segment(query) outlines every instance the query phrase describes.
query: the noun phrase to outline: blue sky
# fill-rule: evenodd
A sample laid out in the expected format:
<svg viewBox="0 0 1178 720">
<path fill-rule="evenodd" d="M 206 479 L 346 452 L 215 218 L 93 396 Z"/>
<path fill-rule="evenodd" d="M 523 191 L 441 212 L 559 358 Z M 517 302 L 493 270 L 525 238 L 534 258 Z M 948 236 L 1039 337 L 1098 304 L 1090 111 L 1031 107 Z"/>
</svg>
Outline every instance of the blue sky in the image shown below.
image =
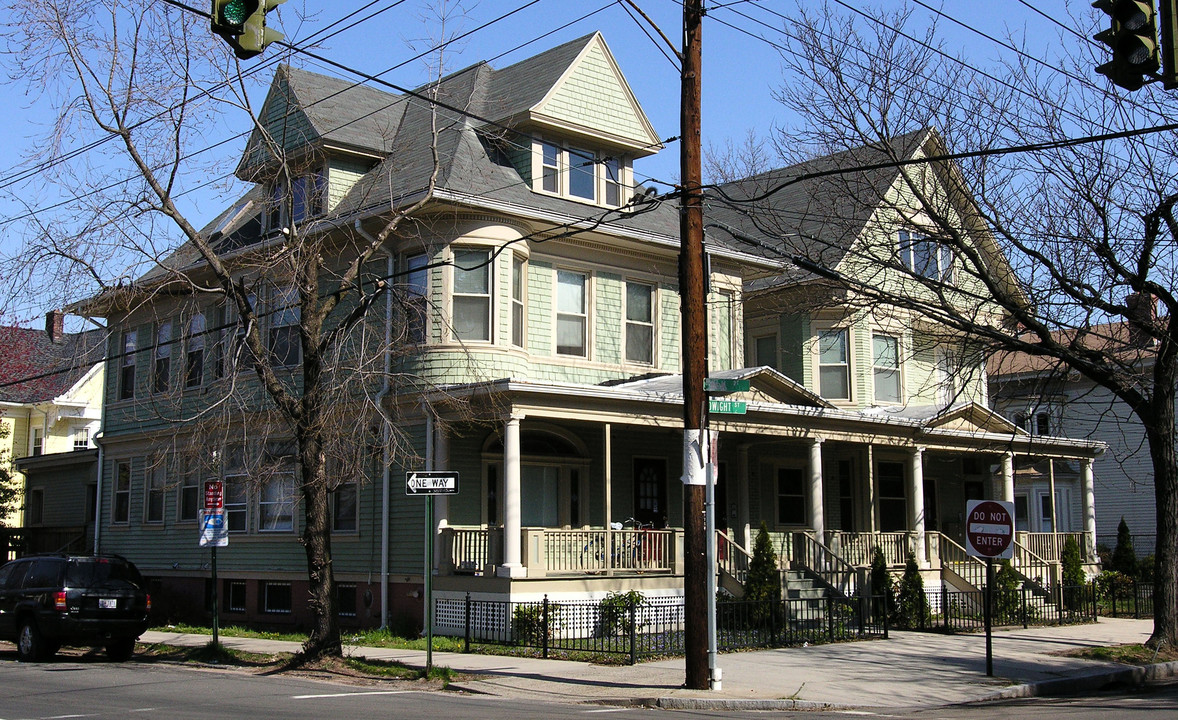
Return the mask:
<svg viewBox="0 0 1178 720">
<path fill-rule="evenodd" d="M 492 57 L 494 67 L 503 67 L 548 48 L 600 29 L 657 132 L 664 138 L 679 135 L 679 72 L 621 4 L 602 0 L 540 0 L 507 20 L 478 31 L 448 49 L 447 66 L 450 71 Z M 704 27 L 703 128 L 705 143 L 739 142 L 750 129 L 762 135 L 775 125 L 789 126 L 793 121 L 771 95 L 782 80 L 779 50 L 747 33 L 781 44 L 789 44 L 772 9 L 788 16 L 797 7 L 793 0 L 723 0 L 713 3 Z M 337 36 L 316 50 L 325 57 L 371 74 L 380 73 L 427 47 L 430 34 L 438 32 L 426 10 L 434 2 L 409 0 Z M 1060 51 L 1059 31 L 1031 8 L 1066 21 L 1068 13 L 1088 14 L 1088 4 L 1058 0 L 949 0 L 931 5 L 965 25 L 1000 38 L 1012 33 L 1026 38 L 1028 52 L 1047 59 Z M 0 100 L 8 115 L 0 130 L 0 177 L 7 177 L 20 165 L 33 137 L 43 132 L 51 116 L 43 100 L 33 103 L 19 83 L 0 84 Z M 366 4 L 363 0 L 327 3 L 310 0 L 291 0 L 279 9 L 279 27 L 293 43 Z M 978 67 L 991 67 L 1009 51 L 976 33 L 943 18 L 937 21 L 948 50 Z M 468 31 L 528 2 L 524 0 L 484 0 L 464 3 L 463 17 L 452 19 L 449 30 Z M 638 3 L 676 45 L 680 42 L 682 6 L 673 0 L 644 0 Z M 184 208 L 198 227 L 214 217 L 233 197 L 207 191 L 185 196 Z M 669 182 L 678 176 L 678 144 L 673 144 L 657 156 L 639 162 L 636 175 Z M 3 323 L 37 324 L 44 310 L 33 291 L 26 301 L 10 307 Z M 384 77 L 407 88 L 420 85 L 430 77 L 423 61 L 414 61 Z M 36 208 L 50 203 L 54 188 L 40 186 L 36 177 L 22 195 Z M 0 252 L 11 252 L 20 235 L 14 227 L 0 225 Z M 297 56 L 293 62 L 309 69 L 355 79 L 343 72 Z M 228 173 L 244 140 L 229 144 L 223 151 L 223 163 Z M 9 218 L 27 211 L 10 201 L 0 202 L 0 217 Z M 205 140 L 246 128 L 244 121 L 239 127 L 210 129 Z M 914 16 L 916 26 L 924 26 L 931 12 L 916 6 Z M 99 134 L 71 139 L 68 146 L 77 148 Z M 571 25 L 517 49 L 518 45 L 567 24 Z M 898 2 L 878 2 L 871 5 L 894 9 Z M 244 63 L 247 67 L 272 56 L 269 50 L 265 57 Z M 375 3 L 373 11 L 393 3 Z M 308 16 L 300 24 L 299 10 Z"/>
</svg>

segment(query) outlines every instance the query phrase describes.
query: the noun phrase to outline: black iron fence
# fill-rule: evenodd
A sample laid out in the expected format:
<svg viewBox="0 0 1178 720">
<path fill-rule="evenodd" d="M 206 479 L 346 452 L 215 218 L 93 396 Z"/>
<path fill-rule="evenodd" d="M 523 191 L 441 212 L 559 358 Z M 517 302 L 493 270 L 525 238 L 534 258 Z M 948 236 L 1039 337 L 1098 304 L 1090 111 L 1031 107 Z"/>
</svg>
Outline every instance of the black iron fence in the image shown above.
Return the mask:
<svg viewBox="0 0 1178 720">
<path fill-rule="evenodd" d="M 463 599 L 440 599 L 436 601 L 437 631 L 461 634 L 467 652 L 473 644 L 509 645 L 537 650 L 546 658 L 553 654 L 582 653 L 624 656 L 631 664 L 645 657 L 683 655 L 684 647 L 685 612 L 682 598 L 610 598 L 600 601 L 561 601 L 517 602 L 478 600 L 467 596 Z M 760 647 L 778 647 L 835 642 L 872 637 L 886 637 L 886 622 L 881 618 L 877 623 L 870 618 L 870 603 L 860 599 L 829 598 L 814 600 L 789 599 L 776 602 L 724 601 L 717 602 L 717 647 L 723 651 Z"/>
<path fill-rule="evenodd" d="M 473 599 L 437 599 L 435 608 L 436 632 L 462 636 L 467 653 L 473 645 L 507 645 L 538 651 L 543 657 L 573 653 L 619 656 L 631 663 L 647 657 L 683 655 L 685 616 L 682 598 L 648 598 L 632 593 L 596 601 L 558 601 L 517 602 Z M 985 628 L 985 592 L 942 589 L 926 591 L 923 603 L 902 602 L 876 597 L 789 599 L 773 602 L 726 600 L 717 602 L 717 646 L 721 652 L 752 648 L 785 647 L 887 637 L 891 628 L 941 632 L 980 632 Z M 1039 593 L 1029 588 L 995 591 L 991 606 L 993 627 L 1074 624 L 1096 622 L 1099 606 L 1096 584 L 1058 588 L 1052 593 Z M 1145 612 L 1144 599 L 1153 595 L 1137 591 L 1132 612 Z"/>
<path fill-rule="evenodd" d="M 1009 590 L 995 590 L 991 601 L 991 627 L 1033 626 L 1075 624 L 1096 622 L 1098 613 L 1096 585 L 1089 584 L 1077 586 L 1066 586 L 1049 593 L 1039 593 L 1028 587 Z M 938 590 L 926 590 L 924 604 L 906 602 L 903 612 L 892 611 L 890 621 L 891 626 L 900 629 L 949 632 L 981 632 L 985 625 L 985 594 L 983 590 L 969 591 L 955 591 L 943 586 Z"/>
<path fill-rule="evenodd" d="M 1108 616 L 1116 617 L 1151 618 L 1154 613 L 1154 606 L 1153 599 L 1154 587 L 1152 583 L 1142 583 L 1131 581 L 1110 583 L 1101 588 L 1099 598 L 1098 609 L 1100 613 Z"/>
</svg>

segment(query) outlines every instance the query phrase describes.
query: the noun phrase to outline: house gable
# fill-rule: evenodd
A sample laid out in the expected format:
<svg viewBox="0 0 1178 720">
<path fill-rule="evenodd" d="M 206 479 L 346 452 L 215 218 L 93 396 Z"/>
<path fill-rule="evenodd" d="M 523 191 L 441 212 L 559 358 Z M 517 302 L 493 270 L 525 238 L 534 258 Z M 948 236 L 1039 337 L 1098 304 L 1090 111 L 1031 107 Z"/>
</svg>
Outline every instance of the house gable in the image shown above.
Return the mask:
<svg viewBox="0 0 1178 720">
<path fill-rule="evenodd" d="M 661 147 L 658 135 L 642 110 L 601 35 L 595 34 L 542 100 L 529 110 L 529 119 L 535 124 L 562 132 L 585 136 L 624 147 L 638 155 L 650 154 Z"/>
<path fill-rule="evenodd" d="M 1021 433 L 1025 433 L 999 414 L 975 402 L 971 402 L 951 408 L 930 419 L 926 426 L 930 429 L 938 429 L 959 432 Z"/>
</svg>

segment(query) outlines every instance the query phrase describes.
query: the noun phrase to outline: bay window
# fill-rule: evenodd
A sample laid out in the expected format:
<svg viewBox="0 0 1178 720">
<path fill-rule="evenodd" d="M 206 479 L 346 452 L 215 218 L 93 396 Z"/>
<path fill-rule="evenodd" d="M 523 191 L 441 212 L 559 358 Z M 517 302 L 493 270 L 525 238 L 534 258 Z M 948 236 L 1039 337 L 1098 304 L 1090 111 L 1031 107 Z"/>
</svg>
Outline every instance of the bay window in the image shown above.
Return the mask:
<svg viewBox="0 0 1178 720">
<path fill-rule="evenodd" d="M 491 341 L 491 254 L 489 250 L 460 249 L 454 251 L 452 312 L 454 337 L 460 340 Z"/>
</svg>

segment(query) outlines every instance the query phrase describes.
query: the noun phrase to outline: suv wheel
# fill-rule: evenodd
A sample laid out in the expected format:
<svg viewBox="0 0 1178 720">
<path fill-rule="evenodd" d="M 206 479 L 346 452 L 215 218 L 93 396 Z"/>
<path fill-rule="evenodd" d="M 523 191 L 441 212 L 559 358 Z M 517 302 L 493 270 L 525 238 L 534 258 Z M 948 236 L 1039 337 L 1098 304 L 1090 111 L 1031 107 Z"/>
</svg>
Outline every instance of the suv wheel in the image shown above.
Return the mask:
<svg viewBox="0 0 1178 720">
<path fill-rule="evenodd" d="M 136 637 L 121 637 L 112 639 L 105 647 L 108 658 L 115 662 L 124 662 L 128 660 L 132 657 L 136 642 Z"/>
<path fill-rule="evenodd" d="M 21 622 L 17 642 L 18 658 L 24 662 L 42 662 L 50 658 L 53 654 L 53 650 L 42 636 L 34 621 L 27 619 Z"/>
</svg>

